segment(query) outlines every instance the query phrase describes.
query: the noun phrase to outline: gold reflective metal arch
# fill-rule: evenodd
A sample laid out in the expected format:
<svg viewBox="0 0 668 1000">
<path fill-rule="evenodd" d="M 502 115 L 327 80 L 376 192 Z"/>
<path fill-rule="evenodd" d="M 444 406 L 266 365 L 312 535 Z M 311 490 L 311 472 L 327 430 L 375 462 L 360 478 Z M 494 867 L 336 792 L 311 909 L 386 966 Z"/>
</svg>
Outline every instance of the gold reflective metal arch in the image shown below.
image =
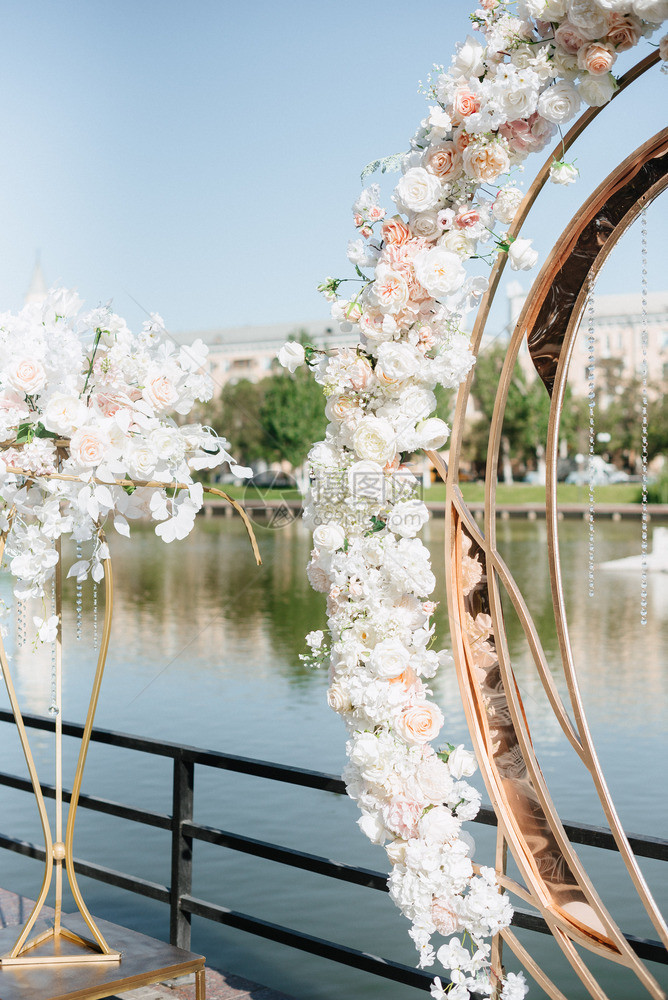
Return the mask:
<svg viewBox="0 0 668 1000">
<path fill-rule="evenodd" d="M 585 717 L 570 645 L 560 572 L 556 486 L 559 428 L 569 362 L 589 287 L 614 246 L 646 205 L 668 187 L 668 129 L 662 130 L 617 167 L 586 202 L 559 239 L 534 284 L 511 337 L 499 383 L 488 441 L 484 530 L 479 530 L 458 489 L 458 469 L 465 414 L 473 373 L 458 392 L 448 469 L 436 454 L 429 455 L 446 483 L 446 582 L 453 652 L 467 720 L 485 783 L 498 820 L 496 865 L 501 886 L 540 911 L 560 948 L 592 998 L 606 1000 L 607 996 L 576 945 L 630 969 L 651 998 L 665 998 L 664 991 L 631 947 L 602 902 L 570 842 L 550 796 L 536 756 L 506 640 L 501 595 L 505 591 L 522 626 L 548 701 L 569 743 L 589 771 L 632 883 L 663 943 L 668 947 L 668 929 L 634 856 L 609 793 Z M 525 338 L 534 364 L 551 397 L 546 453 L 547 479 L 546 514 L 553 609 L 573 721 L 558 692 L 528 608 L 498 550 L 496 542 L 496 489 L 503 416 L 517 356 Z M 492 955 L 493 974 L 501 972 L 503 939 L 541 987 L 553 1000 L 565 1000 L 564 995 L 509 928 L 494 940 Z M 557 151 L 548 158 L 524 200 L 509 232 L 515 237 L 548 176 L 552 159 L 559 159 L 602 109 L 590 109 L 573 127 Z M 477 354 L 492 301 L 507 257 L 499 254 L 474 327 L 472 349 Z M 657 62 L 656 53 L 639 63 L 620 82 L 621 91 Z M 506 849 L 512 851 L 523 885 L 506 876 Z"/>
</svg>

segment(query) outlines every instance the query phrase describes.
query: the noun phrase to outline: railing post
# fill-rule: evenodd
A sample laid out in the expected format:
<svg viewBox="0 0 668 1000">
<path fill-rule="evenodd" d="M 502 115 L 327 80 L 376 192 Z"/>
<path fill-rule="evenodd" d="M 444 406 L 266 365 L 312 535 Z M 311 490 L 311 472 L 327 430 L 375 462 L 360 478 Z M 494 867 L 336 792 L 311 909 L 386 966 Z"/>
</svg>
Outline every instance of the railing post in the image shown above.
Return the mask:
<svg viewBox="0 0 668 1000">
<path fill-rule="evenodd" d="M 178 752 L 174 758 L 172 825 L 172 852 L 170 902 L 170 944 L 189 951 L 191 935 L 191 915 L 181 911 L 180 901 L 183 895 L 190 894 L 192 889 L 192 838 L 184 836 L 182 830 L 184 821 L 193 821 L 194 764 L 190 761 L 185 760 L 182 753 Z"/>
</svg>

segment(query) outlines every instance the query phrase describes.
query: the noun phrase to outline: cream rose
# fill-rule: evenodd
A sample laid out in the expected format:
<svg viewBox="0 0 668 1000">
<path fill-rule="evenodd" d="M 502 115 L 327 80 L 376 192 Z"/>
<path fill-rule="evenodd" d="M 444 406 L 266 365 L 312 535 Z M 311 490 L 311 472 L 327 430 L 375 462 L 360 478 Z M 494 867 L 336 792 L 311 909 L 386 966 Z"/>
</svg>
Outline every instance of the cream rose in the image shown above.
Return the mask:
<svg viewBox="0 0 668 1000">
<path fill-rule="evenodd" d="M 412 167 L 405 173 L 396 186 L 394 196 L 397 203 L 409 213 L 417 213 L 435 208 L 439 202 L 442 190 L 439 178 L 422 167 Z"/>
<path fill-rule="evenodd" d="M 417 780 L 423 793 L 432 804 L 441 804 L 450 797 L 453 789 L 453 778 L 447 765 L 432 751 L 428 757 L 422 761 L 419 769 L 416 773 Z"/>
<path fill-rule="evenodd" d="M 77 427 L 84 422 L 86 415 L 86 408 L 78 396 L 55 392 L 50 397 L 43 411 L 42 422 L 46 429 L 65 436 L 70 436 Z"/>
<path fill-rule="evenodd" d="M 363 460 L 357 462 L 350 466 L 347 476 L 349 493 L 354 497 L 375 500 L 382 500 L 386 497 L 387 487 L 383 467 L 375 461 Z"/>
<path fill-rule="evenodd" d="M 46 384 L 46 375 L 44 367 L 38 360 L 30 358 L 22 358 L 9 364 L 6 370 L 7 382 L 15 389 L 28 395 L 34 395 Z"/>
<path fill-rule="evenodd" d="M 70 443 L 70 456 L 78 464 L 91 468 L 101 464 L 109 447 L 109 442 L 106 434 L 98 428 L 93 427 L 79 429 L 72 437 Z"/>
<path fill-rule="evenodd" d="M 329 522 L 316 527 L 313 533 L 313 541 L 316 548 L 329 553 L 335 552 L 343 546 L 345 541 L 345 532 L 341 525 L 333 522 Z"/>
<path fill-rule="evenodd" d="M 469 35 L 463 43 L 458 43 L 456 56 L 452 59 L 452 67 L 458 75 L 466 78 L 479 77 L 484 73 L 484 49 L 481 44 Z"/>
<path fill-rule="evenodd" d="M 398 502 L 393 508 L 387 523 L 390 530 L 403 537 L 413 538 L 422 529 L 429 519 L 428 509 L 424 503 L 417 499 Z"/>
<path fill-rule="evenodd" d="M 396 722 L 396 730 L 399 736 L 409 744 L 422 745 L 427 743 L 436 738 L 444 723 L 444 718 L 438 706 L 430 702 L 426 702 L 421 704 L 407 707 L 403 710 Z"/>
<path fill-rule="evenodd" d="M 547 88 L 541 95 L 538 102 L 538 111 L 541 116 L 554 124 L 560 125 L 570 120 L 579 110 L 581 103 L 580 97 L 575 87 L 567 81 L 560 81 Z"/>
<path fill-rule="evenodd" d="M 391 423 L 383 418 L 370 415 L 363 418 L 357 426 L 353 435 L 353 448 L 361 460 L 367 460 L 379 463 L 381 466 L 393 459 L 396 453 L 396 433 Z"/>
<path fill-rule="evenodd" d="M 141 480 L 151 480 L 155 475 L 155 470 L 158 458 L 153 448 L 139 439 L 137 442 L 132 442 L 127 449 L 125 457 L 127 462 L 128 471 L 132 477 Z"/>
<path fill-rule="evenodd" d="M 466 273 L 458 256 L 442 246 L 439 246 L 418 252 L 414 259 L 414 269 L 418 281 L 432 297 L 437 298 L 452 294 L 460 288 L 466 278 Z"/>
<path fill-rule="evenodd" d="M 613 45 L 608 42 L 597 41 L 589 43 L 581 48 L 578 53 L 578 67 L 594 76 L 600 76 L 609 73 L 616 59 L 616 54 Z"/>
<path fill-rule="evenodd" d="M 143 398 L 156 410 L 166 410 L 172 408 L 178 399 L 178 393 L 175 387 L 169 378 L 162 374 L 154 374 L 147 382 L 142 391 Z"/>
<path fill-rule="evenodd" d="M 644 20 L 657 25 L 661 24 L 668 19 L 668 0 L 633 0 L 633 8 L 636 15 Z"/>
<path fill-rule="evenodd" d="M 434 210 L 413 215 L 410 220 L 410 224 L 413 234 L 424 239 L 432 241 L 438 238 L 441 234 L 442 230 L 438 221 L 438 215 Z"/>
<path fill-rule="evenodd" d="M 441 237 L 438 242 L 438 246 L 455 254 L 462 259 L 467 259 L 475 253 L 475 243 L 466 233 L 459 230 L 450 230 Z"/>
<path fill-rule="evenodd" d="M 554 161 L 550 169 L 549 179 L 553 183 L 564 185 L 568 185 L 575 182 L 579 174 L 578 168 L 573 164 L 567 163 L 563 161 Z"/>
<path fill-rule="evenodd" d="M 465 777 L 469 777 L 473 775 L 477 769 L 476 759 L 472 752 L 465 750 L 464 745 L 460 744 L 449 755 L 447 763 L 449 769 L 452 776 L 455 780 L 459 780 Z"/>
<path fill-rule="evenodd" d="M 416 429 L 416 434 L 420 447 L 426 450 L 430 450 L 435 451 L 443 447 L 449 436 L 450 430 L 447 424 L 439 418 L 435 417 L 431 417 L 417 424 Z"/>
<path fill-rule="evenodd" d="M 375 280 L 368 290 L 369 301 L 384 313 L 396 313 L 402 311 L 406 306 L 409 300 L 409 289 L 408 284 L 403 275 L 398 271 L 393 270 L 385 264 L 381 264 L 376 268 Z"/>
<path fill-rule="evenodd" d="M 457 179 L 462 173 L 461 156 L 453 141 L 447 141 L 430 146 L 425 152 L 423 158 L 423 167 L 441 179 L 451 181 Z"/>
<path fill-rule="evenodd" d="M 569 20 L 587 40 L 602 38 L 606 35 L 610 24 L 610 15 L 600 7 L 596 0 L 572 0 L 569 11 Z"/>
<path fill-rule="evenodd" d="M 589 106 L 596 107 L 601 107 L 607 104 L 611 99 L 617 88 L 617 84 L 614 78 L 611 74 L 596 76 L 587 73 L 581 77 L 577 88 L 581 97 Z"/>
<path fill-rule="evenodd" d="M 483 143 L 476 141 L 468 145 L 463 154 L 463 162 L 466 173 L 475 180 L 481 183 L 494 183 L 500 175 L 507 173 L 510 168 L 510 161 L 507 148 L 501 141 L 494 141 Z"/>
<path fill-rule="evenodd" d="M 563 51 L 570 55 L 576 56 L 578 52 L 586 43 L 588 39 L 583 34 L 580 30 L 568 21 L 566 21 L 555 31 L 555 41 Z"/>
</svg>

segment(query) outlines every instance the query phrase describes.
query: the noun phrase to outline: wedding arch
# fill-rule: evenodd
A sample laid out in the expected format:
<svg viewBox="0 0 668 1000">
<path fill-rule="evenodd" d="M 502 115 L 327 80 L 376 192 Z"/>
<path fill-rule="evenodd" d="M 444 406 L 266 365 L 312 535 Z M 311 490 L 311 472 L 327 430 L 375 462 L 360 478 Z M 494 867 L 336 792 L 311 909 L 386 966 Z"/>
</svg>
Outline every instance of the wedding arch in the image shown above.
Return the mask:
<svg viewBox="0 0 668 1000">
<path fill-rule="evenodd" d="M 519 1000 L 527 991 L 525 976 L 502 971 L 503 940 L 550 998 L 564 996 L 510 929 L 512 913 L 508 892 L 536 908 L 591 997 L 606 997 L 578 946 L 630 969 L 650 997 L 664 997 L 663 991 L 604 907 L 564 831 L 538 764 L 506 642 L 501 594 L 505 591 L 521 623 L 549 702 L 568 741 L 589 771 L 632 882 L 663 943 L 668 945 L 668 931 L 637 864 L 610 797 L 585 718 L 571 653 L 559 565 L 556 471 L 560 417 L 573 342 L 594 280 L 609 253 L 632 222 L 667 185 L 668 131 L 660 132 L 614 170 L 567 226 L 534 283 L 508 345 L 489 432 L 484 528 L 478 528 L 458 489 L 459 460 L 474 363 L 504 267 L 529 271 L 539 256 L 519 233 L 545 181 L 572 183 L 579 172 L 566 158 L 569 148 L 610 101 L 668 55 L 668 40 L 618 80 L 610 73 L 618 54 L 654 32 L 668 16 L 664 0 L 521 0 L 518 18 L 499 0 L 486 0 L 471 18 L 485 37 L 460 44 L 449 70 L 436 69 L 426 89 L 432 103 L 405 155 L 374 162 L 364 171 L 402 169 L 393 197 L 398 213 L 388 219 L 377 184 L 366 187 L 352 209 L 359 238 L 347 248 L 356 279 L 328 278 L 321 287 L 342 327 L 359 334 L 359 347 L 330 353 L 286 344 L 280 361 L 291 370 L 306 361 L 325 390 L 328 433 L 311 451 L 312 486 L 304 510 L 315 537 L 308 579 L 327 596 L 329 634 L 309 633 L 310 661 L 330 664 L 329 702 L 348 727 L 346 785 L 361 809 L 360 828 L 374 842 L 388 845 L 390 895 L 409 920 L 422 967 L 438 961 L 451 972 L 451 981 L 433 980 L 434 1000 L 466 1000 L 470 995 Z M 546 452 L 550 577 L 561 655 L 574 721 L 569 717 L 547 665 L 538 631 L 496 545 L 496 479 L 502 420 L 515 361 L 526 337 L 531 359 L 552 400 Z M 462 824 L 476 815 L 481 794 L 464 780 L 476 767 L 465 747 L 431 746 L 446 721 L 427 684 L 449 655 L 432 649 L 435 581 L 426 549 L 417 536 L 429 517 L 404 458 L 424 450 L 446 482 L 446 582 L 454 660 L 475 753 L 499 823 L 495 866 L 474 864 Z M 525 196 L 508 176 L 512 168 L 550 144 L 558 128 L 576 116 L 582 102 L 589 106 L 550 153 Z M 459 388 L 452 431 L 434 414 L 437 386 Z M 487 256 L 492 264 L 489 281 L 466 270 L 470 261 Z M 506 875 L 506 848 L 512 852 L 522 882 Z M 473 307 L 478 313 L 470 339 L 463 331 L 464 316 Z M 343 280 L 360 282 L 356 294 L 342 296 Z M 449 468 L 437 455 L 450 435 Z M 433 934 L 449 939 L 435 952 Z"/>
</svg>

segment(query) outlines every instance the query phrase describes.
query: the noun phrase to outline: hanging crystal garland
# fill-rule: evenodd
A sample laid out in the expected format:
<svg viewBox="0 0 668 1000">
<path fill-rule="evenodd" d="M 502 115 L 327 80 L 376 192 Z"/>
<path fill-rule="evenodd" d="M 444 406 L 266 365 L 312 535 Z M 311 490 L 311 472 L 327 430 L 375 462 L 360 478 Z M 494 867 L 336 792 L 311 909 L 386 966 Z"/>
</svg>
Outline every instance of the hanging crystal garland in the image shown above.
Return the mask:
<svg viewBox="0 0 668 1000">
<path fill-rule="evenodd" d="M 595 452 L 595 317 L 594 282 L 592 274 L 589 278 L 587 311 L 588 317 L 588 335 L 587 339 L 588 359 L 587 371 L 588 391 L 589 424 L 588 443 L 588 511 L 589 515 L 588 526 L 588 594 L 589 598 L 594 598 L 594 559 L 595 549 L 594 542 L 595 524 L 594 520 L 595 512 L 594 480 L 595 474 L 594 458 Z"/>
<path fill-rule="evenodd" d="M 57 637 L 51 644 L 51 701 L 48 713 L 55 717 L 58 713 L 57 694 L 57 651 L 56 653 Z M 51 594 L 52 612 L 55 616 L 57 609 L 55 579 L 52 581 Z"/>
<path fill-rule="evenodd" d="M 25 628 L 26 619 L 25 604 L 22 599 L 18 599 L 16 603 L 16 646 L 21 647 L 24 645 L 26 637 Z"/>
<path fill-rule="evenodd" d="M 83 586 L 81 581 L 77 578 L 76 591 L 76 640 L 80 642 L 82 635 L 82 598 Z M 82 557 L 82 547 L 80 542 L 77 542 L 76 553 L 77 562 L 81 561 Z"/>
<path fill-rule="evenodd" d="M 641 444 L 641 584 L 640 617 L 641 625 L 647 625 L 648 561 L 648 340 L 648 291 L 647 250 L 647 210 L 644 206 L 641 213 L 641 352 L 642 356 L 641 369 L 641 407 L 642 421 Z"/>
<path fill-rule="evenodd" d="M 94 649 L 98 648 L 98 585 L 97 581 L 93 581 L 93 645 Z"/>
</svg>

